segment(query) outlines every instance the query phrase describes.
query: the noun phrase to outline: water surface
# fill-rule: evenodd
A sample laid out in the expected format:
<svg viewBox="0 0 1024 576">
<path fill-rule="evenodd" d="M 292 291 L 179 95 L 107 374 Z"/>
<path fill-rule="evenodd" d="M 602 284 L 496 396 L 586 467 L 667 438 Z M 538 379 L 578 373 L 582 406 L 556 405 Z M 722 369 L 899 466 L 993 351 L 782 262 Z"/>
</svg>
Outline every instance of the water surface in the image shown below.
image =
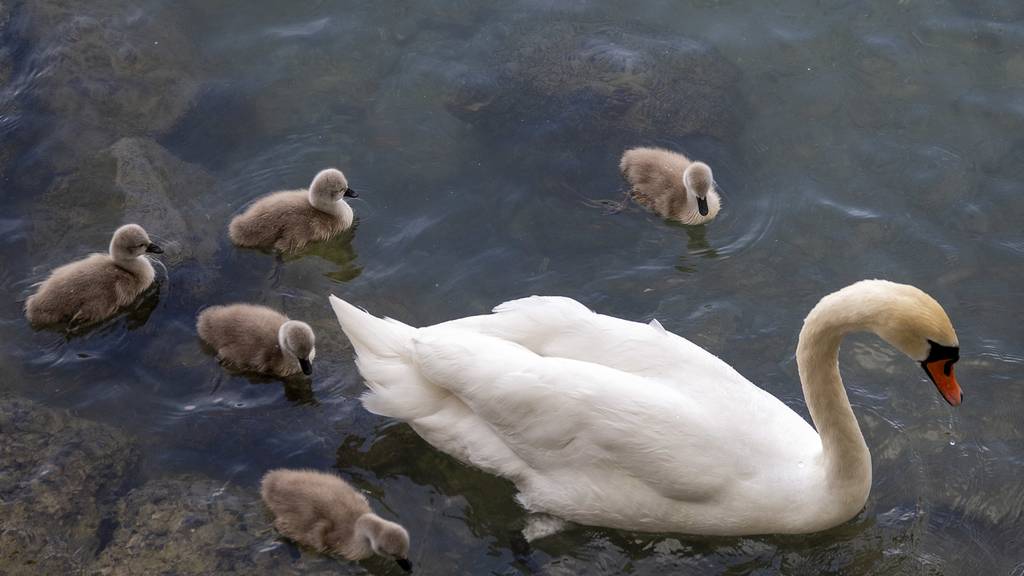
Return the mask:
<svg viewBox="0 0 1024 576">
<path fill-rule="evenodd" d="M 137 54 L 122 49 L 116 78 L 67 74 L 68 59 L 50 53 L 64 45 L 39 31 L 41 15 L 16 2 L 5 35 L 3 185 L 0 226 L 3 353 L 7 389 L 127 430 L 142 444 L 147 477 L 194 472 L 253 488 L 266 469 L 285 466 L 338 470 L 410 529 L 418 574 L 991 574 L 1020 574 L 1024 531 L 1023 331 L 1024 223 L 1024 12 L 1011 2 L 775 2 L 703 1 L 684 8 L 677 2 L 463 2 L 145 2 L 128 15 L 95 17 L 100 26 L 122 26 Z M 363 385 L 325 297 L 332 292 L 377 313 L 420 325 L 487 311 L 504 300 L 535 294 L 568 295 L 603 313 L 661 324 L 705 347 L 806 417 L 793 354 L 802 318 L 821 296 L 862 278 L 883 278 L 918 285 L 944 304 L 958 331 L 965 402 L 957 411 L 944 404 L 916 365 L 873 337 L 854 337 L 845 344 L 840 365 L 874 459 L 874 486 L 865 511 L 839 528 L 811 536 L 716 538 L 642 534 L 582 527 L 536 543 L 529 554 L 514 550 L 512 534 L 525 522 L 511 484 L 470 469 L 432 449 L 405 425 L 368 414 L 358 402 Z M 623 76 L 566 94 L 530 78 L 557 64 L 558 54 L 539 56 L 540 69 L 497 79 L 494 73 L 531 38 L 549 38 L 560 22 L 576 26 L 601 64 L 639 75 L 651 65 L 622 46 L 705 46 L 730 74 L 709 122 L 693 134 L 658 125 L 624 129 L 611 122 L 636 93 Z M 78 337 L 30 330 L 20 314 L 21 302 L 51 267 L 106 246 L 111 231 L 127 217 L 154 215 L 167 226 L 147 226 L 168 249 L 159 289 L 139 311 Z M 301 187 L 328 164 L 343 168 L 359 193 L 355 234 L 290 259 L 231 247 L 225 232 L 227 220 L 249 201 L 271 190 Z M 269 304 L 312 324 L 319 337 L 314 378 L 285 383 L 227 374 L 199 347 L 193 318 L 204 306 L 240 300 Z M 616 162 L 625 145 L 670 145 L 711 163 L 723 192 L 724 208 L 716 222 L 698 229 L 672 225 L 634 207 L 611 217 L 586 201 L 622 195 Z M 128 198 L 112 194 L 112 174 L 141 156 L 168 186 Z M 159 103 L 135 114 L 115 107 L 130 89 L 135 102 Z M 93 156 L 126 136 L 153 143 L 127 145 L 97 162 Z M 87 36 L 96 24 L 83 16 L 59 34 Z M 667 94 L 644 105 L 688 106 L 686 99 Z M 84 15 L 116 5 L 80 3 Z"/>
</svg>

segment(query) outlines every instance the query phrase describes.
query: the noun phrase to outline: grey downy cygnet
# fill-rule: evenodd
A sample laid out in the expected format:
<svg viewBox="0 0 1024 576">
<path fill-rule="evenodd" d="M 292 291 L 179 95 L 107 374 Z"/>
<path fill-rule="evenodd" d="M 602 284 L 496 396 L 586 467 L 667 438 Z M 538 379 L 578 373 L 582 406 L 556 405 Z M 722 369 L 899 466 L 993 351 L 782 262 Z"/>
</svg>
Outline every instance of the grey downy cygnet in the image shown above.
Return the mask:
<svg viewBox="0 0 1024 576">
<path fill-rule="evenodd" d="M 323 170 L 316 175 L 308 189 L 275 192 L 259 199 L 229 223 L 229 236 L 235 245 L 242 247 L 273 249 L 283 252 L 294 252 L 300 250 L 310 243 L 328 240 L 352 226 L 354 216 L 353 211 L 343 198 L 359 196 L 349 186 L 343 172 L 333 168 Z"/>
<path fill-rule="evenodd" d="M 212 306 L 202 311 L 197 318 L 197 330 L 201 339 L 214 348 L 220 361 L 229 367 L 239 370 L 286 377 L 302 372 L 307 375 L 311 374 L 315 351 L 315 336 L 310 326 L 304 322 L 291 320 L 284 315 L 268 307 L 248 304 L 234 304 L 221 306 Z"/>
<path fill-rule="evenodd" d="M 360 560 L 375 554 L 394 559 L 402 569 L 408 572 L 413 568 L 409 559 L 409 534 L 401 525 L 381 518 L 373 513 L 365 497 L 336 475 L 309 470 L 295 470 L 279 469 L 267 473 L 261 481 L 261 497 L 275 517 L 274 525 L 283 536 L 297 543 L 323 552 L 339 554 L 350 560 Z"/>
<path fill-rule="evenodd" d="M 119 309 L 135 301 L 137 297 L 153 284 L 155 277 L 154 268 L 144 254 L 149 253 L 161 254 L 163 250 L 151 241 L 145 230 L 137 224 L 126 224 L 114 231 L 108 253 L 94 253 L 85 258 L 54 269 L 25 303 L 25 315 L 33 325 L 45 325 L 65 322 L 85 324 L 101 321 L 113 316 Z"/>
<path fill-rule="evenodd" d="M 657 148 L 638 147 L 626 151 L 620 161 L 620 172 L 631 187 L 633 198 L 641 205 L 657 213 L 664 218 L 690 225 L 702 224 L 713 220 L 721 208 L 721 199 L 715 185 L 711 169 L 706 163 L 692 161 L 684 155 L 668 150 Z"/>
</svg>

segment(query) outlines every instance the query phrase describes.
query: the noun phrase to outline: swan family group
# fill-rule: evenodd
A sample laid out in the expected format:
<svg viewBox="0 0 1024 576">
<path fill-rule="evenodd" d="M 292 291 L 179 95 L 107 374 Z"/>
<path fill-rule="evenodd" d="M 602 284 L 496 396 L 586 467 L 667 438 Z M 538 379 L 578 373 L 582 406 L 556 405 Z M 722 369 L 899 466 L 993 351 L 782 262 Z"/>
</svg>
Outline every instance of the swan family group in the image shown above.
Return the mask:
<svg viewBox="0 0 1024 576">
<path fill-rule="evenodd" d="M 935 300 L 915 287 L 879 280 L 863 280 L 822 298 L 805 319 L 796 350 L 800 378 L 813 426 L 778 399 L 755 385 L 717 357 L 662 327 L 658 320 L 640 323 L 598 314 L 570 298 L 534 296 L 499 304 L 491 314 L 467 317 L 421 328 L 372 315 L 331 294 L 329 302 L 354 349 L 357 366 L 368 388 L 361 401 L 369 412 L 406 421 L 427 442 L 463 462 L 514 482 L 520 504 L 531 513 L 523 534 L 530 540 L 560 530 L 566 522 L 631 530 L 723 535 L 814 532 L 846 522 L 864 507 L 871 485 L 871 458 L 839 374 L 837 353 L 844 334 L 871 331 L 920 364 L 946 401 L 957 406 L 963 398 L 953 371 L 959 356 L 958 340 L 947 314 Z M 309 470 L 280 470 L 265 474 L 260 491 L 280 533 L 301 544 L 356 560 L 379 553 L 410 571 L 408 532 L 373 513 L 364 497 L 336 475 Z M 128 224 L 115 231 L 108 254 L 95 254 L 53 270 L 24 304 L 27 318 L 35 326 L 96 324 L 134 301 L 154 283 L 154 269 L 145 255 L 162 252 L 139 225 Z M 311 373 L 316 352 L 311 326 L 266 307 L 241 303 L 205 308 L 197 318 L 197 333 L 227 368 L 282 377 Z M 275 192 L 256 201 L 230 222 L 229 235 L 235 245 L 289 252 L 335 237 L 353 224 L 353 211 L 344 198 L 357 196 L 340 170 L 328 169 L 318 173 L 307 190 Z M 619 167 L 636 201 L 666 218 L 697 225 L 713 220 L 722 205 L 709 167 L 672 151 L 637 147 L 624 153 Z"/>
</svg>

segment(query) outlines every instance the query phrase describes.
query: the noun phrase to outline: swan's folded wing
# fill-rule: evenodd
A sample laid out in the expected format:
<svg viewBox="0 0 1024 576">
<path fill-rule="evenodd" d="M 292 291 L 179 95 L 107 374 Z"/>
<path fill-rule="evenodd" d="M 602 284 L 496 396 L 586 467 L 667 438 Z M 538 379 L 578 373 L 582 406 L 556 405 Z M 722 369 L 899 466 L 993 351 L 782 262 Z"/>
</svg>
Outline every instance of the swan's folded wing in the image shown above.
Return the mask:
<svg viewBox="0 0 1024 576">
<path fill-rule="evenodd" d="M 364 407 L 371 412 L 403 420 L 408 423 L 430 444 L 456 458 L 490 472 L 516 480 L 522 476 L 525 465 L 493 430 L 456 396 L 426 378 L 415 360 L 413 346 L 419 330 L 394 320 L 378 318 L 332 295 L 330 302 L 344 331 L 352 343 L 357 355 L 357 365 L 369 389 L 362 397 Z"/>
<path fill-rule="evenodd" d="M 494 309 L 494 314 L 468 317 L 436 325 L 471 331 L 516 343 L 542 356 L 577 360 L 599 364 L 635 375 L 666 380 L 684 389 L 695 379 L 713 381 L 716 386 L 736 385 L 742 393 L 751 384 L 730 366 L 717 357 L 689 341 L 656 325 L 628 321 L 595 313 L 571 298 L 534 296 L 503 303 Z"/>
<path fill-rule="evenodd" d="M 528 475 L 529 467 L 486 422 L 471 410 L 455 396 L 449 396 L 435 412 L 407 421 L 421 437 L 433 446 L 457 459 L 487 472 L 518 481 Z"/>
<path fill-rule="evenodd" d="M 524 347 L 502 340 L 459 330 L 445 329 L 421 329 L 415 340 L 415 361 L 423 377 L 452 393 L 525 466 L 524 472 L 542 478 L 571 471 L 577 482 L 602 484 L 614 475 L 633 477 L 655 489 L 669 491 L 674 499 L 704 500 L 721 490 L 735 472 L 733 464 L 743 467 L 742 458 L 729 456 L 746 451 L 741 438 L 719 438 L 714 423 L 706 420 L 715 407 L 689 407 L 680 392 L 664 384 L 649 381 L 599 365 L 564 359 L 543 358 Z M 716 445 L 716 454 L 707 454 L 706 445 Z M 450 451 L 449 446 L 435 444 L 439 449 Z"/>
</svg>

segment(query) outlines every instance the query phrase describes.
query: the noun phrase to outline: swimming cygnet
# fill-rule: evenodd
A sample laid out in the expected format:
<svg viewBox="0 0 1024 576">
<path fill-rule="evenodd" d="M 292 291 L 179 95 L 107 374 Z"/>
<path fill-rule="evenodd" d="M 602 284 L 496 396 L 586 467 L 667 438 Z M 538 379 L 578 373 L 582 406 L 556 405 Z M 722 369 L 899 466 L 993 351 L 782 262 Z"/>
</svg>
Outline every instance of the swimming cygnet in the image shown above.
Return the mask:
<svg viewBox="0 0 1024 576">
<path fill-rule="evenodd" d="M 373 513 L 365 497 L 336 475 L 308 470 L 296 470 L 278 469 L 265 474 L 261 484 L 261 497 L 275 517 L 274 525 L 283 536 L 295 542 L 323 552 L 339 554 L 350 560 L 360 560 L 375 554 L 393 558 L 402 569 L 408 572 L 412 570 L 412 565 L 408 558 L 409 538 L 407 531 L 399 524 L 385 520 Z"/>
<path fill-rule="evenodd" d="M 714 219 L 720 210 L 721 200 L 716 188 L 710 167 L 702 162 L 694 162 L 682 154 L 659 148 L 640 147 L 627 150 L 620 160 L 620 172 L 631 186 L 634 199 L 640 204 L 656 212 L 664 218 L 692 225 L 705 223 Z"/>
<path fill-rule="evenodd" d="M 234 244 L 241 247 L 274 248 L 283 252 L 293 252 L 301 249 L 310 243 L 327 240 L 351 227 L 354 216 L 351 208 L 342 197 L 358 197 L 357 193 L 348 186 L 347 180 L 341 171 L 331 168 L 319 172 L 313 180 L 308 190 L 299 190 L 275 192 L 258 200 L 229 223 L 229 234 Z"/>
<path fill-rule="evenodd" d="M 290 320 L 282 314 L 265 306 L 246 304 L 234 304 L 223 306 L 211 306 L 200 313 L 197 320 L 197 330 L 201 338 L 215 349 L 221 362 L 235 369 L 287 377 L 301 372 L 307 375 L 312 373 L 312 362 L 315 356 L 315 336 L 309 325 L 300 321 Z"/>
<path fill-rule="evenodd" d="M 112 316 L 122 307 L 131 303 L 154 282 L 155 274 L 153 266 L 143 254 L 148 253 L 160 254 L 164 251 L 151 241 L 145 230 L 137 224 L 128 224 L 118 228 L 113 234 L 108 254 L 94 253 L 85 258 L 54 269 L 33 295 L 28 298 L 25 304 L 26 317 L 32 324 L 43 325 L 67 322 L 87 324 L 104 320 Z"/>
</svg>

